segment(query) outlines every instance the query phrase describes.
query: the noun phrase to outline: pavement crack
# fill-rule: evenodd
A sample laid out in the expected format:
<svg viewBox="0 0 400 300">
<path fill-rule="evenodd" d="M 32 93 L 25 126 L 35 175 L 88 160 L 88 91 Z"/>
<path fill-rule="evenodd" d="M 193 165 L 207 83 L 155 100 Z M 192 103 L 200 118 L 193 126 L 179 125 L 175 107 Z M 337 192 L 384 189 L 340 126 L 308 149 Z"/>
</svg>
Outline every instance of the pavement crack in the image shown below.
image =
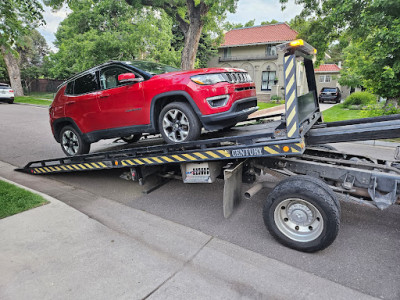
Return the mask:
<svg viewBox="0 0 400 300">
<path fill-rule="evenodd" d="M 211 236 L 206 243 L 203 244 L 184 264 L 177 270 L 166 279 L 152 291 L 149 294 L 142 298 L 142 300 L 146 300 L 147 299 L 151 296 L 164 285 L 174 277 L 175 277 L 175 275 L 182 271 L 188 264 L 192 262 L 195 257 L 215 238 L 212 236 Z"/>
</svg>

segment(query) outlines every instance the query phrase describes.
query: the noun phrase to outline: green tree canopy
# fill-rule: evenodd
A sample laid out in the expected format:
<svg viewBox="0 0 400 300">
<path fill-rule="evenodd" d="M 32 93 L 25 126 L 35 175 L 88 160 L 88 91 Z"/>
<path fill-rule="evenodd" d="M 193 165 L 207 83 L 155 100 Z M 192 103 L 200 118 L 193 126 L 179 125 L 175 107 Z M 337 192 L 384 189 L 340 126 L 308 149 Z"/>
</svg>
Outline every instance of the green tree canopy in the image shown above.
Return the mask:
<svg viewBox="0 0 400 300">
<path fill-rule="evenodd" d="M 311 0 L 296 0 L 297 3 L 303 6 L 303 11 L 296 22 L 305 26 L 300 30 L 301 35 L 306 35 L 308 40 L 319 50 L 319 59 L 327 51 L 331 43 L 345 36 L 349 44 L 343 51 L 345 56 L 344 67 L 341 82 L 349 84 L 359 84 L 373 92 L 390 99 L 400 99 L 400 1 L 396 0 L 323 0 L 319 1 Z M 282 4 L 286 4 L 289 0 L 280 0 Z"/>
<path fill-rule="evenodd" d="M 23 91 L 21 83 L 19 66 L 18 65 L 17 52 L 15 51 L 15 47 L 21 44 L 23 36 L 27 34 L 32 29 L 38 26 L 44 22 L 42 14 L 43 10 L 42 6 L 39 0 L 0 0 L 0 49 L 8 72 L 11 85 L 17 96 L 23 95 Z"/>
<path fill-rule="evenodd" d="M 112 59 L 119 60 L 127 60 L 140 59 L 153 60 L 175 66 L 179 64 L 179 54 L 171 47 L 172 31 L 173 22 L 163 11 L 159 11 L 148 8 L 135 9 L 126 5 L 125 1 L 103 0 L 85 0 L 72 2 L 68 5 L 72 11 L 60 25 L 57 31 L 55 44 L 60 50 L 50 56 L 53 63 L 51 70 L 52 77 L 65 78 L 75 73 Z"/>
<path fill-rule="evenodd" d="M 184 45 L 181 56 L 181 65 L 182 69 L 190 69 L 194 67 L 199 43 L 203 27 L 210 28 L 217 24 L 225 17 L 227 11 L 234 12 L 236 8 L 236 4 L 238 0 L 222 0 L 218 1 L 210 0 L 125 0 L 127 4 L 136 10 L 140 10 L 145 6 L 160 10 L 170 16 L 178 25 L 184 36 Z M 66 2 L 70 8 L 81 1 L 78 0 L 43 0 L 46 4 L 50 5 L 54 8 L 59 8 Z"/>
</svg>

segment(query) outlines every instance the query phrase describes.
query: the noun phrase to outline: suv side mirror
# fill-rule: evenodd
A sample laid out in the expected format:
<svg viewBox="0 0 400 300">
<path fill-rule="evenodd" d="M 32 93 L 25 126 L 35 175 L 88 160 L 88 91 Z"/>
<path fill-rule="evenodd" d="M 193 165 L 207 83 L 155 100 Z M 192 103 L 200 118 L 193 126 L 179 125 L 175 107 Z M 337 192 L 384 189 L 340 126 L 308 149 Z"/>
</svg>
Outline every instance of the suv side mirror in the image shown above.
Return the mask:
<svg viewBox="0 0 400 300">
<path fill-rule="evenodd" d="M 121 83 L 129 83 L 142 82 L 144 79 L 141 77 L 136 77 L 135 74 L 131 73 L 124 73 L 119 75 L 118 76 L 118 82 Z"/>
</svg>

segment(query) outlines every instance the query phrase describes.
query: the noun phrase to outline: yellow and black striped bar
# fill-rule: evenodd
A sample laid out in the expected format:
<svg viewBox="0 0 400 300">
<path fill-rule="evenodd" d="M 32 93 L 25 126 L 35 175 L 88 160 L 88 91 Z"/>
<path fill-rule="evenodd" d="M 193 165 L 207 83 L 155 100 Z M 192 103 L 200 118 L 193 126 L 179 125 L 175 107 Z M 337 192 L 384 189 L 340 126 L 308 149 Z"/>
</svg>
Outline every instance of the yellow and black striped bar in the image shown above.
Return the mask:
<svg viewBox="0 0 400 300">
<path fill-rule="evenodd" d="M 287 136 L 290 138 L 294 138 L 299 137 L 299 131 L 298 126 L 299 126 L 297 98 L 297 92 L 296 69 L 296 60 L 295 55 L 289 55 L 284 57 L 284 68 L 285 90 L 285 98 L 286 118 Z"/>
<path fill-rule="evenodd" d="M 171 163 L 197 162 L 206 161 L 255 157 L 261 157 L 289 155 L 299 155 L 303 153 L 305 148 L 305 144 L 302 140 L 301 142 L 286 143 L 280 144 L 273 144 L 266 146 L 241 147 L 236 149 L 216 150 L 203 151 L 160 156 L 151 156 L 144 158 L 132 158 L 114 162 L 115 167 L 129 167 L 134 166 L 155 165 Z"/>
<path fill-rule="evenodd" d="M 50 166 L 31 167 L 31 173 L 34 174 L 39 174 L 60 173 L 64 172 L 83 171 L 96 170 L 107 169 L 112 168 L 112 162 L 108 161 L 103 161 L 105 162 L 85 162 L 73 164 L 62 164 Z"/>
<path fill-rule="evenodd" d="M 232 159 L 264 157 L 288 155 L 299 155 L 303 153 L 305 149 L 304 141 L 294 138 L 292 142 L 278 142 L 246 147 L 246 146 L 223 149 L 216 149 L 200 151 L 192 151 L 185 153 L 169 154 L 165 155 L 140 157 L 102 161 L 77 163 L 71 164 L 63 164 L 63 163 L 44 166 L 38 166 L 30 167 L 27 171 L 35 175 L 59 173 L 96 170 L 137 166 L 159 165 L 163 164 L 211 161 Z"/>
</svg>

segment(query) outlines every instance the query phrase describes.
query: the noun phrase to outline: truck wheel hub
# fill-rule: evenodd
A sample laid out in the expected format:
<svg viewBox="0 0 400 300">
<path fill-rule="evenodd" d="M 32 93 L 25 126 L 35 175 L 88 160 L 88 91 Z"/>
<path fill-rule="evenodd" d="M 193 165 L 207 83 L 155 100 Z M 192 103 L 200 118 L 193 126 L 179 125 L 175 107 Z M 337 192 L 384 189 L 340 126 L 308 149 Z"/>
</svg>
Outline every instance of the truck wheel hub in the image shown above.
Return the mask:
<svg viewBox="0 0 400 300">
<path fill-rule="evenodd" d="M 290 206 L 287 211 L 288 216 L 290 221 L 299 225 L 306 226 L 312 223 L 313 221 L 313 214 L 311 210 L 305 205 L 298 203 L 297 203 Z"/>
</svg>

